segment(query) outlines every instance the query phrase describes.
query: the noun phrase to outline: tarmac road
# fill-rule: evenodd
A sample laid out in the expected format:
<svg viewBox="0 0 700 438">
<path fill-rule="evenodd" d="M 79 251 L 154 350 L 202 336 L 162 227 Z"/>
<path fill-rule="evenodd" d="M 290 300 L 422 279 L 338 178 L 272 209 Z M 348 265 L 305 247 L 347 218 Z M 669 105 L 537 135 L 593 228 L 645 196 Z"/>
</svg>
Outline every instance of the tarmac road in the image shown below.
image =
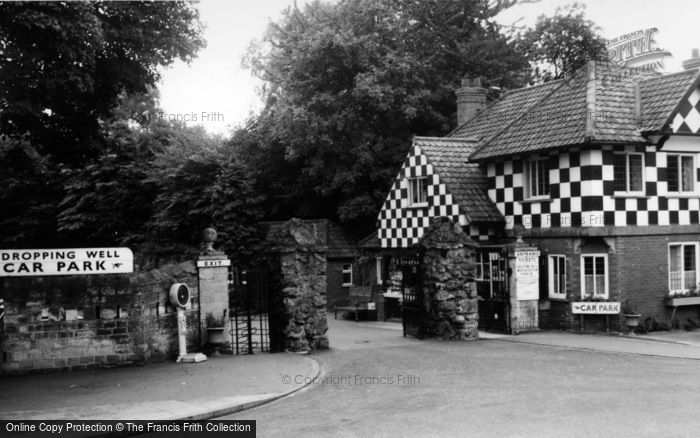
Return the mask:
<svg viewBox="0 0 700 438">
<path fill-rule="evenodd" d="M 400 331 L 344 321 L 331 321 L 330 335 L 332 350 L 313 355 L 323 365 L 320 379 L 301 392 L 270 404 L 224 418 L 235 419 L 256 419 L 259 437 L 415 437 L 588 437 L 592 436 L 639 437 L 700 437 L 700 361 L 695 360 L 579 350 L 493 340 L 458 343 L 403 338 Z"/>
</svg>

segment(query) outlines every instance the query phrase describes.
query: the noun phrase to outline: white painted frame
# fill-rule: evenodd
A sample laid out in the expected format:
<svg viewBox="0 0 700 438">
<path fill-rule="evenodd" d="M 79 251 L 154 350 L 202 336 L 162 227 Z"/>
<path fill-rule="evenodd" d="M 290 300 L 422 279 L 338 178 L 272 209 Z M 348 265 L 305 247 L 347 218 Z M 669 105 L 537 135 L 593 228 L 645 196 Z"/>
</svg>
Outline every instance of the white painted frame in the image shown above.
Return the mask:
<svg viewBox="0 0 700 438">
<path fill-rule="evenodd" d="M 352 286 L 353 284 L 353 265 L 351 264 L 343 264 L 341 268 L 341 276 L 342 286 L 345 287 Z M 346 282 L 345 283 L 344 278 L 346 274 L 349 274 L 350 278 L 350 282 Z M 347 269 L 345 268 L 348 267 Z"/>
<path fill-rule="evenodd" d="M 531 200 L 535 200 L 550 199 L 551 174 L 550 176 L 551 171 L 549 168 L 549 158 L 545 157 L 538 157 L 524 160 L 523 165 L 523 180 L 524 196 L 526 201 Z M 533 188 L 531 182 L 531 177 L 533 165 L 537 170 L 537 163 L 542 161 L 546 162 L 546 170 L 548 183 L 546 188 L 547 192 L 546 194 L 533 194 Z"/>
<path fill-rule="evenodd" d="M 608 258 L 608 254 L 602 253 L 588 253 L 584 254 L 581 254 L 580 263 L 580 294 L 582 298 L 586 299 L 585 288 L 585 268 L 584 259 L 587 257 L 604 257 L 605 275 L 605 294 L 603 295 L 597 294 L 595 288 L 595 280 L 593 284 L 594 288 L 593 297 L 598 297 L 606 299 L 609 298 L 609 278 L 610 276 Z M 594 263 L 594 277 L 595 275 L 595 261 Z"/>
<path fill-rule="evenodd" d="M 416 177 L 411 177 L 407 178 L 408 186 L 408 205 L 411 207 L 423 207 L 428 206 L 428 200 L 427 202 L 428 192 L 428 176 L 418 176 Z M 418 188 L 419 181 L 423 180 L 425 184 L 425 199 L 418 202 L 414 202 L 414 196 L 415 192 Z"/>
<path fill-rule="evenodd" d="M 565 255 L 556 254 L 548 255 L 548 294 L 549 298 L 556 299 L 566 299 L 567 291 L 567 268 L 567 259 Z M 558 284 L 557 280 L 554 275 L 554 268 L 555 263 L 558 263 L 559 259 L 564 259 L 564 269 L 563 273 L 564 279 L 564 289 L 562 293 L 561 291 L 558 293 L 554 292 L 556 283 Z"/>
<path fill-rule="evenodd" d="M 614 155 L 618 155 L 625 156 L 625 179 L 626 191 L 615 191 L 613 196 L 645 196 L 646 190 L 646 175 L 645 156 L 644 152 L 614 152 Z M 633 191 L 629 190 L 630 180 L 630 173 L 629 156 L 631 155 L 637 155 L 641 156 L 642 189 L 641 191 Z M 613 171 L 613 179 L 614 177 L 614 169 Z"/>
<path fill-rule="evenodd" d="M 671 279 L 670 262 L 671 262 L 670 251 L 671 246 L 676 246 L 691 245 L 695 247 L 695 263 L 696 281 L 700 280 L 700 246 L 698 242 L 687 241 L 683 242 L 669 242 L 667 246 L 667 263 L 668 269 L 667 273 L 668 277 L 668 287 L 670 295 L 674 295 L 679 294 L 685 291 L 686 289 L 675 290 L 671 289 L 671 285 L 670 283 Z M 684 277 L 682 283 L 685 284 Z"/>
<path fill-rule="evenodd" d="M 667 173 L 666 192 L 669 197 L 692 197 L 697 196 L 698 192 L 697 170 L 696 155 L 691 153 L 683 152 L 674 152 L 670 151 L 666 153 L 666 165 Z M 693 189 L 689 191 L 685 191 L 681 190 L 681 181 L 682 169 L 681 165 L 682 161 L 682 157 L 689 157 L 692 159 L 693 179 L 692 177 L 693 185 Z M 669 156 L 677 154 L 679 176 L 678 174 L 679 182 L 679 191 L 671 191 L 668 187 L 668 170 Z"/>
</svg>

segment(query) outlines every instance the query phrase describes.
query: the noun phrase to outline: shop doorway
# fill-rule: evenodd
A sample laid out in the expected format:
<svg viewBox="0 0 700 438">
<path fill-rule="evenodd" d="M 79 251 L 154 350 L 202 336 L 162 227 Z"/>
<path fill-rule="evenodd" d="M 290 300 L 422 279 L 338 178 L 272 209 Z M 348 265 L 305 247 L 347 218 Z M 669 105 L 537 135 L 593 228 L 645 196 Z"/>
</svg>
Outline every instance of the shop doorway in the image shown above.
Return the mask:
<svg viewBox="0 0 700 438">
<path fill-rule="evenodd" d="M 403 336 L 411 336 L 422 338 L 423 334 L 425 307 L 424 302 L 421 271 L 421 256 L 414 256 L 412 257 L 402 257 L 398 259 L 400 269 L 402 273 L 402 281 L 401 285 L 402 295 L 402 314 Z"/>
<path fill-rule="evenodd" d="M 507 252 L 504 247 L 479 247 L 476 253 L 476 279 L 479 298 L 479 328 L 484 331 L 506 333 L 510 333 L 510 302 L 509 279 Z"/>
<path fill-rule="evenodd" d="M 402 253 L 392 255 L 386 258 L 387 262 L 387 293 L 384 294 L 386 315 L 399 316 L 403 327 L 403 336 L 423 337 L 423 327 L 425 316 L 425 308 L 422 284 L 422 275 L 421 256 L 418 251 L 412 252 L 407 251 Z"/>
</svg>

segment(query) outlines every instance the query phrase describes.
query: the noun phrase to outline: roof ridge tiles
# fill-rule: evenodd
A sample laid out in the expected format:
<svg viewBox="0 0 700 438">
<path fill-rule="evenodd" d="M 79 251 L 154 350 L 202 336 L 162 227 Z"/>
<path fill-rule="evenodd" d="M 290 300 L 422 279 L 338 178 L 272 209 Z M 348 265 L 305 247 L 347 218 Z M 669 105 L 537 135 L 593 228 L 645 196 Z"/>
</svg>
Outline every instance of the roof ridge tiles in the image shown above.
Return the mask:
<svg viewBox="0 0 700 438">
<path fill-rule="evenodd" d="M 454 128 L 454 129 L 445 135 L 448 137 L 452 137 L 454 133 L 458 131 L 466 125 L 474 123 L 481 118 L 488 114 L 490 109 L 507 97 L 513 94 L 518 94 L 524 92 L 530 92 L 534 89 L 554 85 L 558 82 L 564 82 L 563 78 L 552 81 L 536 84 L 514 89 L 505 90 L 502 95 L 495 100 L 487 104 L 482 110 L 478 112 L 470 119 Z"/>
<path fill-rule="evenodd" d="M 527 109 L 520 114 L 507 124 L 499 131 L 495 135 L 491 136 L 488 140 L 478 147 L 475 150 L 470 156 L 470 159 L 477 155 L 496 139 L 509 130 L 510 128 L 521 120 L 530 113 L 530 110 L 543 102 L 553 95 L 553 94 L 564 86 L 567 82 L 562 80 L 559 85 L 555 87 L 548 93 L 547 93 L 541 98 L 535 102 Z M 528 89 L 532 89 L 529 86 Z"/>
<path fill-rule="evenodd" d="M 644 76 L 637 78 L 638 82 L 645 82 L 649 81 L 663 79 L 667 79 L 676 76 L 689 75 L 693 73 L 698 74 L 700 73 L 700 70 L 696 68 L 697 69 L 684 70 L 676 72 L 670 73 L 665 73 L 657 75 L 651 76 Z"/>
</svg>

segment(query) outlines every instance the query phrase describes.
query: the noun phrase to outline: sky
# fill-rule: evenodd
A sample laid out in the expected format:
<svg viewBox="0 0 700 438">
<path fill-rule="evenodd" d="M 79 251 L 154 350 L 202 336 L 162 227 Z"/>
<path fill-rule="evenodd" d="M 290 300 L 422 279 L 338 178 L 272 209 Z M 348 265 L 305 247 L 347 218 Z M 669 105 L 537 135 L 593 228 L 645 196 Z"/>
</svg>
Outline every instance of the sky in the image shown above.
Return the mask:
<svg viewBox="0 0 700 438">
<path fill-rule="evenodd" d="M 189 125 L 201 124 L 209 133 L 227 136 L 233 128 L 244 123 L 247 118 L 259 110 L 262 104 L 259 96 L 260 82 L 242 66 L 242 60 L 252 40 L 262 38 L 269 22 L 278 20 L 283 10 L 293 4 L 293 0 L 257 0 L 253 2 L 241 0 L 201 0 L 198 5 L 201 20 L 206 26 L 204 36 L 208 45 L 190 65 L 178 61 L 163 71 L 163 76 L 159 86 L 162 107 L 166 117 L 190 120 Z M 578 2 L 586 5 L 586 16 L 600 26 L 602 35 L 609 39 L 641 29 L 658 28 L 656 38 L 657 46 L 672 53 L 674 57 L 664 59 L 665 71 L 672 72 L 682 70 L 681 62 L 690 57 L 692 48 L 700 48 L 700 26 L 696 23 L 700 13 L 700 0 L 589 0 Z M 573 0 L 524 0 L 524 2 L 501 13 L 496 20 L 501 23 L 532 26 L 539 15 L 553 15 L 556 9 L 571 4 Z M 299 7 L 306 1 L 298 0 Z"/>
</svg>

